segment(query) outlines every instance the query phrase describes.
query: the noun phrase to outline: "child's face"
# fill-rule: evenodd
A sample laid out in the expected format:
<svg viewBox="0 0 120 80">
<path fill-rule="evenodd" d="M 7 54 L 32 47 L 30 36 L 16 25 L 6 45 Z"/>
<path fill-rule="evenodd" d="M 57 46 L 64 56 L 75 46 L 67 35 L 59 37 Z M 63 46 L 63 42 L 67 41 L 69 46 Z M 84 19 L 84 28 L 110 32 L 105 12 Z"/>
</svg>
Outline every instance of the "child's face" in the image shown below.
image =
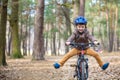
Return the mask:
<svg viewBox="0 0 120 80">
<path fill-rule="evenodd" d="M 81 24 L 79 24 L 78 23 L 77 28 L 81 34 L 85 29 L 85 25 Z"/>
</svg>

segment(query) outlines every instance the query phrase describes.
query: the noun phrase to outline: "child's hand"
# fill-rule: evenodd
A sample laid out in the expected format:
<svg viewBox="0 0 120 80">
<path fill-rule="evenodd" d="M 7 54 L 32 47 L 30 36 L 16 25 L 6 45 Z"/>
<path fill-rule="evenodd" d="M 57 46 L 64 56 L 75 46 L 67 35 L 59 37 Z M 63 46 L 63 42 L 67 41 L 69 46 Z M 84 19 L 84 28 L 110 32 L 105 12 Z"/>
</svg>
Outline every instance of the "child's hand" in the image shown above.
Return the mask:
<svg viewBox="0 0 120 80">
<path fill-rule="evenodd" d="M 95 41 L 94 42 L 95 45 L 99 45 L 99 42 Z"/>
<path fill-rule="evenodd" d="M 71 42 L 67 42 L 64 44 L 69 45 L 70 45 Z"/>
</svg>

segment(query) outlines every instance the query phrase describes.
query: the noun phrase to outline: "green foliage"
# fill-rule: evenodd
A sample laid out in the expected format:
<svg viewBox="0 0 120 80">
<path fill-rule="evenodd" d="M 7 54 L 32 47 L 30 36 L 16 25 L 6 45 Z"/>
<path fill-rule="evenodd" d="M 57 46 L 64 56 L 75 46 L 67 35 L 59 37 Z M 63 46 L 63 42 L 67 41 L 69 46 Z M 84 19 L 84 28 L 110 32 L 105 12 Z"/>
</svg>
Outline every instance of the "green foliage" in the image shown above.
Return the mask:
<svg viewBox="0 0 120 80">
<path fill-rule="evenodd" d="M 118 26 L 117 33 L 120 37 L 120 17 L 118 20 Z"/>
<path fill-rule="evenodd" d="M 55 27 L 56 28 L 52 28 L 51 30 L 44 32 L 44 38 L 47 38 L 52 39 L 53 35 L 50 35 L 55 33 L 60 31 Z"/>
<path fill-rule="evenodd" d="M 69 36 L 68 37 L 68 32 L 64 31 L 64 34 L 63 32 L 62 37 L 66 40 Z"/>
<path fill-rule="evenodd" d="M 55 26 L 55 28 L 53 28 L 49 31 L 53 33 L 58 32 L 58 30 Z"/>
<path fill-rule="evenodd" d="M 103 18 L 100 22 L 101 24 L 106 25 L 106 20 L 104 19 Z"/>
<path fill-rule="evenodd" d="M 44 37 L 44 38 L 48 38 L 49 36 L 48 37 L 49 33 L 48 31 L 47 31 L 43 33 Z"/>
<path fill-rule="evenodd" d="M 45 23 L 54 23 L 56 18 L 55 11 L 55 5 L 54 3 L 53 5 L 51 0 L 47 2 L 49 2 L 49 4 L 45 6 L 44 16 L 45 20 Z"/>
<path fill-rule="evenodd" d="M 120 36 L 120 28 L 118 28 L 117 31 L 117 35 Z"/>
<path fill-rule="evenodd" d="M 118 20 L 118 24 L 120 24 L 120 17 Z"/>
<path fill-rule="evenodd" d="M 65 3 L 60 5 L 71 9 L 73 6 L 73 4 L 71 3 Z"/>
<path fill-rule="evenodd" d="M 65 40 L 69 37 L 68 32 L 64 31 L 63 32 L 59 34 L 61 39 L 65 39 Z"/>
<path fill-rule="evenodd" d="M 11 56 L 11 58 L 18 59 L 19 58 L 23 58 L 23 56 L 19 53 L 13 53 Z"/>
<path fill-rule="evenodd" d="M 36 9 L 35 8 L 36 7 L 36 2 L 33 1 L 33 0 L 20 0 L 20 2 L 19 3 L 21 4 L 19 5 L 19 19 L 21 22 L 22 25 L 26 24 L 29 21 L 29 25 L 33 25 L 34 24 L 34 15 L 35 15 L 35 11 Z M 31 27 L 31 26 L 28 26 L 28 27 Z M 33 15 L 32 17 L 31 15 Z M 29 20 L 30 20 L 30 21 Z"/>
</svg>

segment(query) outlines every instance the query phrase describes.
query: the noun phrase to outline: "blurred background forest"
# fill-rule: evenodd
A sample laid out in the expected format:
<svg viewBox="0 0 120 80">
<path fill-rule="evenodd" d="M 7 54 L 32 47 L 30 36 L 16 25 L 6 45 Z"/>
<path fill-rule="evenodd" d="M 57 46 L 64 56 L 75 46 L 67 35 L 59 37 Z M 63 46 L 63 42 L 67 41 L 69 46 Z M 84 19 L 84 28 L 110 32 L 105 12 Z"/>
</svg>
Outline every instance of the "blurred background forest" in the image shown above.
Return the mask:
<svg viewBox="0 0 120 80">
<path fill-rule="evenodd" d="M 120 52 L 120 1 L 118 0 L 67 0 L 0 0 L 0 65 L 6 65 L 5 56 L 9 56 L 12 58 L 21 58 L 25 56 L 32 56 L 32 59 L 41 60 L 45 60 L 44 56 L 47 55 L 59 55 L 64 54 L 70 49 L 64 45 L 65 42 L 67 38 L 71 35 L 75 27 L 73 21 L 78 15 L 81 15 L 86 17 L 88 21 L 87 27 L 91 32 L 91 34 L 95 36 L 101 44 L 102 45 L 102 49 L 108 52 Z"/>
<path fill-rule="evenodd" d="M 100 42 L 103 53 L 101 54 L 100 55 L 104 61 L 105 62 L 110 62 L 110 64 L 109 68 L 105 71 L 101 71 L 101 70 L 98 66 L 95 60 L 90 57 L 89 58 L 89 72 L 90 74 L 88 80 L 120 80 L 120 24 L 120 0 L 0 0 L 0 80 L 74 80 L 72 76 L 73 76 L 74 69 L 69 66 L 71 63 L 75 63 L 76 57 L 72 57 L 72 59 L 68 60 L 64 67 L 59 69 L 59 70 L 54 69 L 53 64 L 56 60 L 57 61 L 62 58 L 62 57 L 65 53 L 69 51 L 70 47 L 64 45 L 67 39 L 72 33 L 75 28 L 74 21 L 75 18 L 80 15 L 85 16 L 88 22 L 87 27 L 91 34 L 95 36 L 96 39 Z"/>
</svg>

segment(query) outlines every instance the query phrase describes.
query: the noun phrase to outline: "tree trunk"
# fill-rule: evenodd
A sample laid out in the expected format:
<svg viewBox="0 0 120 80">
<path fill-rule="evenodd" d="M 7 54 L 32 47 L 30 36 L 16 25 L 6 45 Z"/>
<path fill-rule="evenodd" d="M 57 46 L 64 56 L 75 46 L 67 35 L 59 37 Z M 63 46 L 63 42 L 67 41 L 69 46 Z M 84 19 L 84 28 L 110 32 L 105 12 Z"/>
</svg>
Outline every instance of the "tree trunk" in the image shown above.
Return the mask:
<svg viewBox="0 0 120 80">
<path fill-rule="evenodd" d="M 79 0 L 74 0 L 74 4 L 73 9 L 74 9 L 73 14 L 73 18 L 76 18 L 79 14 L 80 7 L 80 3 Z"/>
<path fill-rule="evenodd" d="M 8 0 L 2 0 L 3 5 L 0 7 L 2 8 L 1 13 L 0 28 L 0 66 L 3 65 L 3 66 L 7 65 L 6 60 L 5 54 L 6 40 L 6 29 L 7 15 L 7 6 Z"/>
<path fill-rule="evenodd" d="M 46 36 L 45 43 L 45 51 L 49 50 L 48 49 L 48 38 Z M 47 51 L 47 53 L 48 53 L 48 52 Z"/>
<path fill-rule="evenodd" d="M 119 47 L 120 43 L 120 39 L 118 35 L 117 38 L 117 51 L 120 51 Z"/>
<path fill-rule="evenodd" d="M 27 18 L 25 26 L 25 35 L 24 33 L 25 36 L 23 41 L 24 45 L 24 49 L 23 47 L 24 51 L 23 55 L 26 56 L 27 56 L 27 42 L 28 30 L 27 31 L 28 23 L 28 16 L 27 14 Z"/>
<path fill-rule="evenodd" d="M 58 37 L 59 35 L 58 42 L 58 49 L 56 50 L 58 50 L 57 54 L 60 55 L 60 50 L 61 44 L 60 33 L 59 33 Z"/>
<path fill-rule="evenodd" d="M 53 54 L 57 55 L 56 54 L 56 43 L 55 45 L 56 41 L 56 33 L 53 29 L 52 35 L 53 35 L 52 39 L 53 37 Z M 54 30 L 55 28 L 55 27 L 53 23 L 51 23 L 51 24 L 53 28 Z"/>
<path fill-rule="evenodd" d="M 55 45 L 56 41 L 56 32 L 54 32 L 53 35 L 53 52 L 56 56 L 56 43 Z"/>
<path fill-rule="evenodd" d="M 12 29 L 11 33 L 12 31 L 12 52 L 11 57 L 14 58 L 22 58 L 21 52 L 20 49 L 20 44 L 19 35 L 18 32 L 19 34 L 18 30 L 19 29 L 18 26 L 19 28 L 18 22 L 19 18 L 18 20 L 18 13 L 19 9 L 18 11 L 19 7 L 19 0 L 12 0 L 12 7 L 11 20 L 11 21 L 10 25 Z"/>
<path fill-rule="evenodd" d="M 117 31 L 118 27 L 117 29 L 118 23 L 118 7 L 116 7 L 115 11 L 115 15 L 114 19 L 115 17 L 114 21 L 115 25 L 114 31 L 115 29 L 114 34 L 114 51 L 117 51 L 117 38 L 118 34 L 117 36 Z"/>
<path fill-rule="evenodd" d="M 44 26 L 43 28 L 44 20 L 44 0 L 38 0 L 37 10 L 36 15 L 35 21 L 34 34 L 34 45 L 33 49 L 34 47 L 33 52 L 33 59 L 38 60 L 44 60 L 45 59 L 44 56 L 45 52 L 44 47 L 44 41 L 43 32 Z"/>
<path fill-rule="evenodd" d="M 103 49 L 106 49 L 104 42 L 105 42 L 104 39 L 104 35 L 106 34 L 102 34 L 103 32 L 103 30 L 101 25 L 100 23 L 99 31 L 99 35 L 101 42 L 103 46 Z"/>
<path fill-rule="evenodd" d="M 113 16 L 113 11 L 111 9 L 109 18 L 110 20 L 109 33 L 109 50 L 107 51 L 112 52 L 113 50 L 113 46 L 114 42 L 113 44 L 114 38 L 114 30 L 113 21 L 114 23 Z"/>
<path fill-rule="evenodd" d="M 85 0 L 80 0 L 80 7 L 79 14 L 80 16 L 84 16 L 85 14 Z"/>
<path fill-rule="evenodd" d="M 109 49 L 108 45 L 109 47 L 110 43 L 109 45 L 109 11 L 110 10 L 106 9 L 106 29 L 107 35 L 106 39 L 107 37 L 107 42 L 106 47 L 108 51 Z M 107 5 L 107 4 L 106 3 L 106 5 Z"/>
<path fill-rule="evenodd" d="M 30 33 L 31 25 L 31 18 L 32 20 L 31 14 L 29 17 L 29 21 L 28 34 L 28 54 L 30 55 L 31 42 L 30 38 L 31 32 Z M 30 10 L 29 13 L 30 14 Z"/>
<path fill-rule="evenodd" d="M 11 32 L 10 30 L 8 37 L 8 49 L 7 56 L 10 56 L 11 52 L 11 43 L 12 39 Z"/>
<path fill-rule="evenodd" d="M 72 34 L 71 28 L 71 24 L 70 21 L 71 23 L 70 18 L 70 11 L 67 7 L 63 7 L 63 11 L 65 18 L 65 27 L 66 25 L 65 33 L 67 33 L 65 37 L 64 38 L 66 43 L 67 38 Z M 65 52 L 66 54 L 69 50 L 69 47 L 67 45 L 65 48 Z M 66 4 L 67 2 L 67 0 L 63 0 L 65 1 L 62 3 Z"/>
<path fill-rule="evenodd" d="M 49 45 L 49 41 L 48 37 L 49 27 L 50 27 L 48 23 L 45 25 L 45 33 L 46 31 L 44 42 L 45 40 L 45 49 L 47 55 L 48 53 Z"/>
</svg>

